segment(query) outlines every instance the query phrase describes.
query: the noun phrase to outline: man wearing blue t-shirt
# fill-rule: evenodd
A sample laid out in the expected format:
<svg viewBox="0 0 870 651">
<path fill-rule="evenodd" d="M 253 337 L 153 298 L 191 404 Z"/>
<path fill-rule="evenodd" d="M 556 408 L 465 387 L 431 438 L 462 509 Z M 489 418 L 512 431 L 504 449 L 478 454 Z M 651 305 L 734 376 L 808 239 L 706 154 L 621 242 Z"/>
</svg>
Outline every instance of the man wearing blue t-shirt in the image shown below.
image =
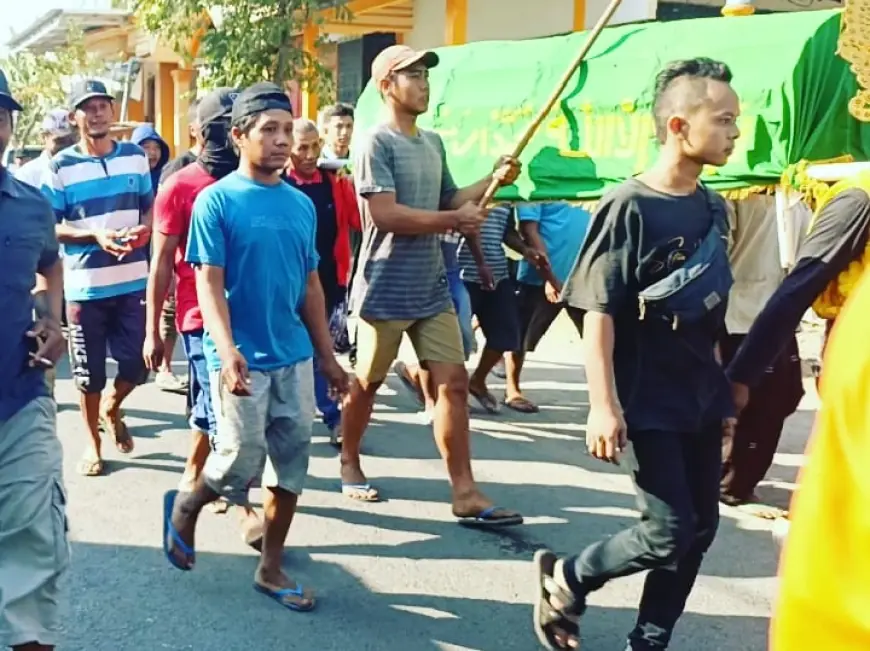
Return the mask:
<svg viewBox="0 0 870 651">
<path fill-rule="evenodd" d="M 283 547 L 307 473 L 314 403 L 312 358 L 316 349 L 320 371 L 337 393 L 346 393 L 348 378 L 336 361 L 327 322 L 324 293 L 318 275 L 315 207 L 309 198 L 281 180 L 290 153 L 293 125 L 290 101 L 277 85 L 258 82 L 238 95 L 232 109 L 232 138 L 241 155 L 238 170 L 204 189 L 195 199 L 186 258 L 196 269 L 197 292 L 206 332 L 204 347 L 209 370 L 216 421 L 215 447 L 191 493 L 167 492 L 164 502 L 164 551 L 172 566 L 190 571 L 195 563 L 194 540 L 197 518 L 203 507 L 221 496 L 246 505 L 248 488 L 262 475 L 264 494 L 264 529 L 261 558 L 254 577 L 254 588 L 291 610 L 306 611 L 314 608 L 314 595 L 282 572 Z"/>
<path fill-rule="evenodd" d="M 521 205 L 518 210 L 521 235 L 529 247 L 543 254 L 549 261 L 549 267 L 543 265 L 544 272 L 539 273 L 533 265 L 524 260 L 520 262 L 518 272 L 518 301 L 521 323 L 522 345 L 520 351 L 506 355 L 506 389 L 505 406 L 522 413 L 535 413 L 539 408 L 524 396 L 520 387 L 520 378 L 526 352 L 532 352 L 564 308 L 577 328 L 578 332 L 582 332 L 582 312 L 560 301 L 562 286 L 570 272 L 587 232 L 591 216 L 584 208 L 563 202 L 551 202 Z"/>
</svg>

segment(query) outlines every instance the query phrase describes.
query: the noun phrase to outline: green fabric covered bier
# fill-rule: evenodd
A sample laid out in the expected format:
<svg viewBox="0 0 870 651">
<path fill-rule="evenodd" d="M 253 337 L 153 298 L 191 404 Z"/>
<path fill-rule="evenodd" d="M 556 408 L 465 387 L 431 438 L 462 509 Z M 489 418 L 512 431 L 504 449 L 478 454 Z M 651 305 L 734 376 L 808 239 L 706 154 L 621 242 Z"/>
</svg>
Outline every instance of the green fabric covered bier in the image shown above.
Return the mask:
<svg viewBox="0 0 870 651">
<path fill-rule="evenodd" d="M 596 199 L 613 186 L 645 169 L 654 159 L 656 148 L 650 111 L 655 74 L 669 61 L 704 56 L 723 61 L 731 67 L 742 106 L 739 124 L 742 135 L 727 166 L 706 172 L 702 180 L 717 191 L 777 183 L 787 166 L 803 160 L 823 160 L 849 154 L 866 161 L 870 152 L 870 129 L 850 116 L 847 106 L 858 85 L 847 63 L 836 55 L 841 10 L 824 10 L 726 18 L 722 17 L 655 23 L 629 24 L 605 29 L 560 101 L 531 141 L 522 158 L 524 173 L 516 186 L 499 191 L 497 199 L 574 200 Z M 418 125 L 438 131 L 446 143 L 451 170 L 460 187 L 485 175 L 496 156 L 510 152 L 587 37 L 583 32 L 523 41 L 491 41 L 437 49 L 442 63 L 432 71 L 430 109 Z M 356 115 L 358 134 L 380 121 L 382 101 L 371 82 L 360 99 Z"/>
</svg>

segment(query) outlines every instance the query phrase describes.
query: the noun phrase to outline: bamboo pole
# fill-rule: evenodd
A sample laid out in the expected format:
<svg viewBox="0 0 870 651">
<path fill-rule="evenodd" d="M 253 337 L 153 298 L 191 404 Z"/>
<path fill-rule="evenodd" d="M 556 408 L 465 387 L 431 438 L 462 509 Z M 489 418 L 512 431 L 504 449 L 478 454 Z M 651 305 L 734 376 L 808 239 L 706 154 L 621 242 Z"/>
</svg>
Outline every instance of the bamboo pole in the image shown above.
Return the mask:
<svg viewBox="0 0 870 651">
<path fill-rule="evenodd" d="M 511 155 L 515 159 L 519 159 L 524 150 L 537 130 L 549 114 L 556 103 L 562 95 L 568 84 L 581 65 L 592 46 L 611 19 L 620 5 L 622 0 L 611 0 L 604 12 L 591 31 L 577 56 L 563 76 L 558 85 L 534 119 L 526 129 Z M 479 204 L 482 209 L 487 206 L 498 189 L 500 183 L 494 178 Z"/>
</svg>

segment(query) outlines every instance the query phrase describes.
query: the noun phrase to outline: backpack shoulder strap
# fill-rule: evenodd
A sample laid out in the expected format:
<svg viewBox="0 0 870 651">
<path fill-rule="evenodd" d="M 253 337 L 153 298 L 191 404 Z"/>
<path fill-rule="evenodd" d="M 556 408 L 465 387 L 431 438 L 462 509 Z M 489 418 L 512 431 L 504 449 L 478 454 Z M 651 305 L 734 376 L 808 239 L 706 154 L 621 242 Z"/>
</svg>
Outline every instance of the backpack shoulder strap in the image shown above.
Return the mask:
<svg viewBox="0 0 870 651">
<path fill-rule="evenodd" d="M 698 184 L 704 193 L 708 210 L 712 218 L 714 226 L 718 228 L 722 236 L 727 237 L 730 231 L 730 225 L 727 213 L 723 203 L 716 193 L 699 180 Z"/>
</svg>

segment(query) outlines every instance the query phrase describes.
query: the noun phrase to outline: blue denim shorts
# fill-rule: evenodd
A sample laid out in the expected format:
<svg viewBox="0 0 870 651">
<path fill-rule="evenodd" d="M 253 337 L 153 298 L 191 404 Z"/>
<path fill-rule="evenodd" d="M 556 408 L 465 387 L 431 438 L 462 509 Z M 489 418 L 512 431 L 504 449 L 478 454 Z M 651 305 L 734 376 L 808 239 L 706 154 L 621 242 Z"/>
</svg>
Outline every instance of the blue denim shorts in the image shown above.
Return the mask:
<svg viewBox="0 0 870 651">
<path fill-rule="evenodd" d="M 467 289 L 458 272 L 455 274 L 447 273 L 449 289 L 453 303 L 459 322 L 462 338 L 463 348 L 466 360 L 469 358 L 474 351 L 475 339 L 472 324 L 472 311 L 471 300 Z"/>
<path fill-rule="evenodd" d="M 216 421 L 212 402 L 210 377 L 203 349 L 203 343 L 204 331 L 200 330 L 188 333 L 182 333 L 183 344 L 189 364 L 189 401 L 191 409 L 190 421 L 190 427 L 195 430 L 206 433 L 213 438 L 216 430 Z"/>
</svg>

